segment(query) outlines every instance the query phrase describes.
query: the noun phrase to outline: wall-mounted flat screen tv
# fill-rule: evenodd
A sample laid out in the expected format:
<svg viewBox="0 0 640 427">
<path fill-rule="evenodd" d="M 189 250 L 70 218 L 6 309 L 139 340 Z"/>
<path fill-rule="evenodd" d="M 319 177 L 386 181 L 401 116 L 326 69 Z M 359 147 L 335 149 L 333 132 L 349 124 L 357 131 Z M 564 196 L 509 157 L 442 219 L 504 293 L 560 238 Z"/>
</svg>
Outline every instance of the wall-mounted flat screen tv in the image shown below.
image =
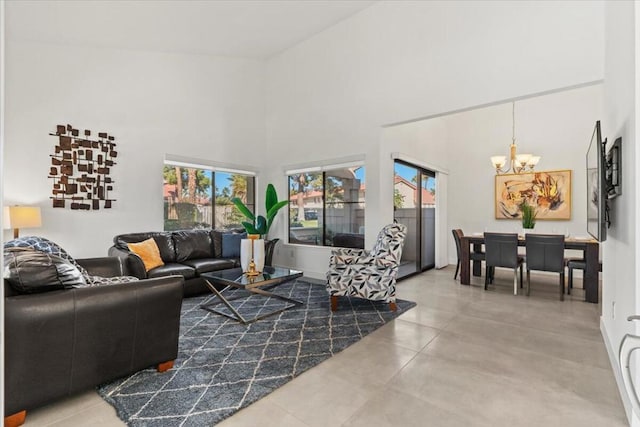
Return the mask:
<svg viewBox="0 0 640 427">
<path fill-rule="evenodd" d="M 603 144 L 601 133 L 600 121 L 597 120 L 586 156 L 587 182 L 587 231 L 592 237 L 601 242 L 606 241 L 607 223 L 607 191 L 605 161 L 605 148 L 606 140 Z"/>
</svg>

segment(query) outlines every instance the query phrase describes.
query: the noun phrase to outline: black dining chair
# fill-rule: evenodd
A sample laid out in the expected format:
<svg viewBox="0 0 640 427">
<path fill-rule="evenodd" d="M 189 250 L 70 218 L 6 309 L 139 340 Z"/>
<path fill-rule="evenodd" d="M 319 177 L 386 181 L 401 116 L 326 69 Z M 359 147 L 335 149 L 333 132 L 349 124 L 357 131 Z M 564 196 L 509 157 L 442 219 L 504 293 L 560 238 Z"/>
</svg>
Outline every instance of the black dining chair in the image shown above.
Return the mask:
<svg viewBox="0 0 640 427">
<path fill-rule="evenodd" d="M 564 252 L 564 235 L 526 234 L 525 238 L 527 278 L 526 295 L 530 294 L 530 270 L 554 272 L 559 273 L 559 290 L 560 300 L 564 300 L 564 269 L 565 265 Z"/>
<path fill-rule="evenodd" d="M 456 246 L 457 254 L 457 261 L 456 270 L 454 276 L 455 280 L 458 274 L 460 267 L 462 258 L 462 254 L 461 239 L 464 235 L 463 231 L 460 229 L 453 229 L 452 232 Z M 470 261 L 481 261 L 485 259 L 485 252 L 478 252 L 470 251 Z"/>
<path fill-rule="evenodd" d="M 583 271 L 583 273 L 586 268 L 586 262 L 584 258 L 568 258 L 564 260 L 568 270 L 567 294 L 571 295 L 571 290 L 573 287 L 573 269 L 579 269 Z M 602 272 L 602 262 L 599 262 L 599 272 Z"/>
<path fill-rule="evenodd" d="M 484 233 L 485 251 L 485 263 L 486 267 L 485 276 L 485 291 L 488 287 L 488 284 L 493 283 L 495 267 L 510 268 L 514 270 L 514 295 L 517 295 L 518 275 L 518 267 L 520 270 L 520 285 L 522 288 L 523 276 L 523 266 L 524 258 L 518 254 L 518 235 L 515 233 Z"/>
</svg>

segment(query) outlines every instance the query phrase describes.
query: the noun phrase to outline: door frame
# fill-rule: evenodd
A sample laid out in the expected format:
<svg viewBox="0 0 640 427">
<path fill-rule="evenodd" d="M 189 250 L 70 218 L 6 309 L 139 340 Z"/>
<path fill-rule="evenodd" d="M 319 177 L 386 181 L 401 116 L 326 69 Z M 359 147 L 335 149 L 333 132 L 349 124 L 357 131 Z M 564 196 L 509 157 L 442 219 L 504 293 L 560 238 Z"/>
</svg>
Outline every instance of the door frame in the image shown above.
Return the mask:
<svg viewBox="0 0 640 427">
<path fill-rule="evenodd" d="M 389 160 L 385 167 L 389 177 L 388 181 L 386 181 L 389 185 L 389 199 L 381 209 L 385 209 L 389 206 L 389 219 L 393 220 L 393 184 L 394 160 L 402 160 L 436 172 L 436 193 L 439 195 L 436 207 L 436 269 L 446 268 L 455 258 L 455 247 L 452 242 L 448 220 L 448 193 L 449 169 L 435 163 L 429 162 L 398 151 L 391 151 Z M 450 253 L 452 257 L 450 260 Z"/>
<path fill-rule="evenodd" d="M 436 260 L 434 256 L 434 263 L 426 266 L 422 266 L 423 256 L 423 228 L 422 201 L 423 177 L 431 177 L 435 179 L 437 185 L 437 180 L 438 172 L 427 168 L 423 166 L 412 163 L 410 161 L 399 158 L 393 158 L 393 168 L 395 177 L 395 167 L 397 163 L 417 170 L 416 185 L 417 199 L 415 208 L 416 210 L 416 249 L 415 271 L 414 271 L 403 276 L 399 276 L 398 279 L 402 279 L 408 277 L 418 274 L 436 267 Z M 438 212 L 436 208 L 436 230 L 433 237 L 434 250 L 437 250 L 437 222 Z M 436 200 L 436 206 L 438 204 Z"/>
</svg>

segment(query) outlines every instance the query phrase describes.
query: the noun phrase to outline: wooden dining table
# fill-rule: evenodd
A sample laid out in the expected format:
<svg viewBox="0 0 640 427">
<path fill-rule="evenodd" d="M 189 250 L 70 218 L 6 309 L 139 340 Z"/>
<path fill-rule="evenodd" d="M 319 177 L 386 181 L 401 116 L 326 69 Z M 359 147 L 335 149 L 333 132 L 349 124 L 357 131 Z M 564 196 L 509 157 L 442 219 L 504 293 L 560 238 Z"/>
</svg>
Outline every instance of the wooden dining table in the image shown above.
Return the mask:
<svg viewBox="0 0 640 427">
<path fill-rule="evenodd" d="M 583 284 L 585 291 L 585 301 L 592 303 L 598 303 L 599 299 L 599 245 L 597 241 L 592 239 L 579 239 L 570 237 L 565 239 L 565 249 L 579 250 L 583 251 L 583 255 L 586 267 L 583 273 Z M 461 284 L 466 285 L 470 285 L 471 270 L 474 276 L 481 276 L 481 261 L 475 259 L 471 267 L 470 254 L 472 250 L 475 252 L 481 252 L 484 241 L 484 235 L 466 235 L 461 237 L 461 249 L 462 255 L 460 277 Z M 525 246 L 525 242 L 524 237 L 519 236 L 518 242 L 518 246 Z"/>
</svg>

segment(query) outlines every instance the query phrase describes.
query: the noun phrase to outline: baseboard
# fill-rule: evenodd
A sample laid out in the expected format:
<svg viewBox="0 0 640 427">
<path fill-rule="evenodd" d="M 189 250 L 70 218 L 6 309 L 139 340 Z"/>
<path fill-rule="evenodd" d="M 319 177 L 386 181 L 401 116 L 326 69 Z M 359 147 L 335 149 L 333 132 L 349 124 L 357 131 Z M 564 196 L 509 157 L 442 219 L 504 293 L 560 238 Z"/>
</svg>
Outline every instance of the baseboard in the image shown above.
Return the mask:
<svg viewBox="0 0 640 427">
<path fill-rule="evenodd" d="M 304 274 L 304 276 L 310 278 L 325 281 L 326 279 L 326 272 L 321 272 L 305 271 Z"/>
<path fill-rule="evenodd" d="M 324 281 L 325 279 L 326 281 L 326 271 L 322 272 L 318 272 L 306 270 L 303 271 L 305 277 Z M 276 264 L 276 266 L 286 268 L 295 269 L 299 269 L 298 267 L 281 264 Z"/>
<path fill-rule="evenodd" d="M 618 349 L 613 347 L 610 340 L 604 323 L 601 316 L 600 321 L 600 328 L 604 341 L 616 382 L 618 389 L 625 411 L 629 425 L 637 426 L 639 420 L 635 420 L 632 418 L 636 418 L 633 414 L 631 403 L 627 395 L 621 376 L 618 358 Z"/>
</svg>

